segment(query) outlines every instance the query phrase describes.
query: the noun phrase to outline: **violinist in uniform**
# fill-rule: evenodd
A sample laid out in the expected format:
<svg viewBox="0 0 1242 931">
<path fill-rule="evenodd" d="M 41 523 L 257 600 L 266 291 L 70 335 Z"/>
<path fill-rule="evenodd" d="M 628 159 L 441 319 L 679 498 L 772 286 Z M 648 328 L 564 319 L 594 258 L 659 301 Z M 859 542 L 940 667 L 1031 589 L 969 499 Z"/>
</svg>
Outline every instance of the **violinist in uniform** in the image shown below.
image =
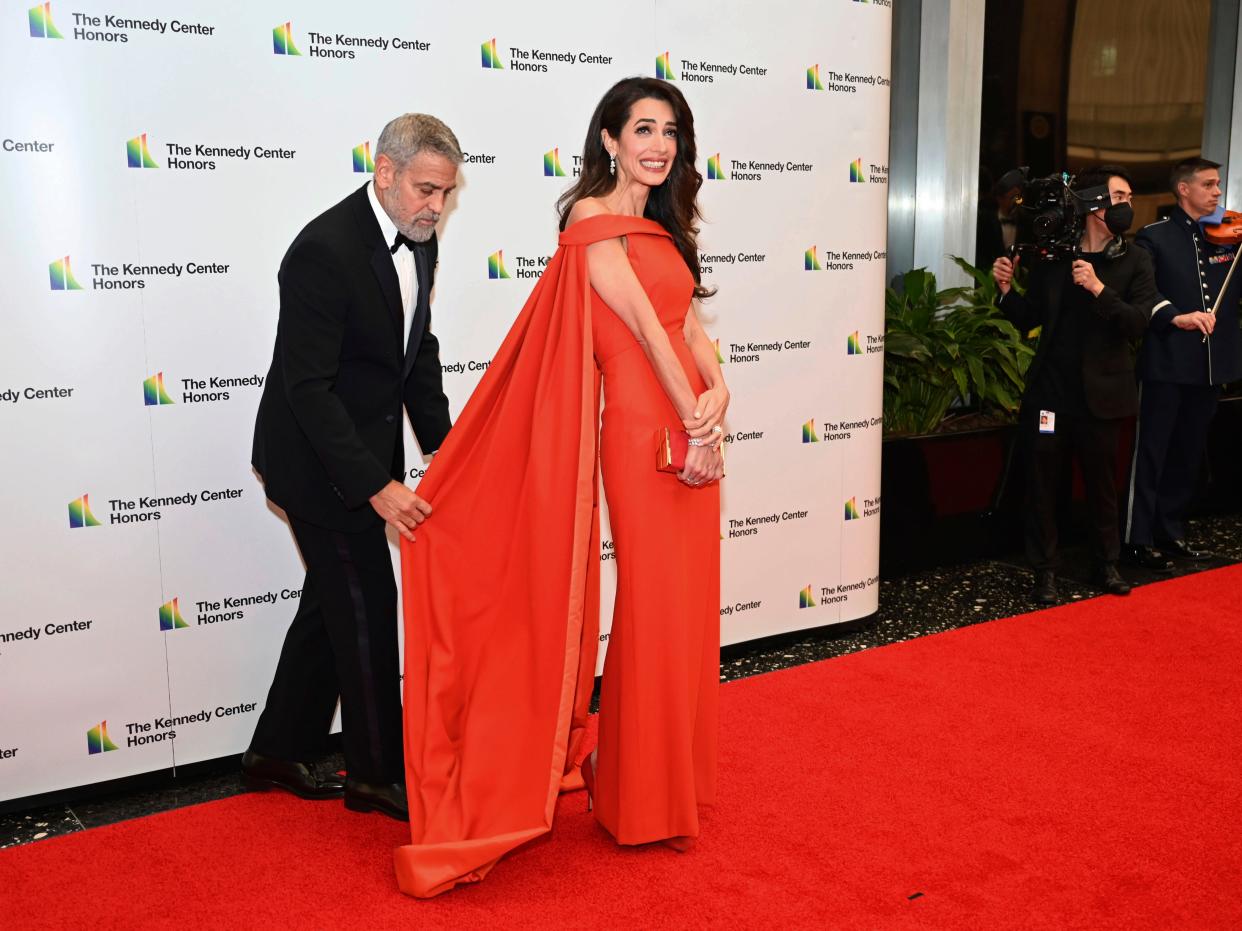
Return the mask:
<svg viewBox="0 0 1242 931">
<path fill-rule="evenodd" d="M 1169 217 L 1141 229 L 1135 243 L 1151 253 L 1160 300 L 1155 306 L 1138 358 L 1140 404 L 1124 521 L 1123 560 L 1155 571 L 1172 571 L 1172 557 L 1196 561 L 1211 558 L 1186 541 L 1184 514 L 1194 492 L 1210 425 L 1223 384 L 1242 379 L 1242 332 L 1239 328 L 1239 300 L 1242 295 L 1242 271 L 1232 277 L 1222 300 L 1221 293 L 1239 248 L 1235 237 L 1233 244 L 1210 241 L 1202 223 L 1216 212 L 1221 198 L 1219 164 L 1196 157 L 1179 163 L 1171 173 L 1171 185 L 1178 202 Z"/>
</svg>

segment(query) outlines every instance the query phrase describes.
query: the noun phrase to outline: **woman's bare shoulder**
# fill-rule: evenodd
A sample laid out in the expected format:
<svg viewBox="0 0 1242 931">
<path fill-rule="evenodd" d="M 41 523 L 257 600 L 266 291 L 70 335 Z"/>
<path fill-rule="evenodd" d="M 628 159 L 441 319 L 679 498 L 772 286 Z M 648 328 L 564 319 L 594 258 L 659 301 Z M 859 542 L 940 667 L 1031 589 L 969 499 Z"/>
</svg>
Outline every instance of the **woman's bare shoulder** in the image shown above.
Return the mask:
<svg viewBox="0 0 1242 931">
<path fill-rule="evenodd" d="M 597 216 L 614 215 L 598 198 L 588 197 L 579 200 L 573 205 L 567 218 L 566 228 L 582 220 Z"/>
</svg>

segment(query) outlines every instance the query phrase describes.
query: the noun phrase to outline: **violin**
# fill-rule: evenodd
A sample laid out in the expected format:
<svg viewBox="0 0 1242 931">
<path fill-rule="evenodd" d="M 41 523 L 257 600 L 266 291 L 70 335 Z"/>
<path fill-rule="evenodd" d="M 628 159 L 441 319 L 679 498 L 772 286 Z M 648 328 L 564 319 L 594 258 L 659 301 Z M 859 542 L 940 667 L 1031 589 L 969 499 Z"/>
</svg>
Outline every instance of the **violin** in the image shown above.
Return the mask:
<svg viewBox="0 0 1242 931">
<path fill-rule="evenodd" d="M 1203 225 L 1203 232 L 1209 242 L 1219 245 L 1237 245 L 1242 244 L 1242 212 L 1225 210 L 1219 223 Z"/>
<path fill-rule="evenodd" d="M 1213 244 L 1226 246 L 1242 244 L 1242 212 L 1224 210 L 1219 223 L 1202 224 L 1202 228 L 1206 239 Z M 1237 266 L 1239 257 L 1242 256 L 1242 247 L 1236 251 L 1224 283 L 1213 306 L 1208 312 L 1215 316 L 1218 311 Z M 1208 338 L 1206 334 L 1201 342 L 1206 343 Z"/>
</svg>

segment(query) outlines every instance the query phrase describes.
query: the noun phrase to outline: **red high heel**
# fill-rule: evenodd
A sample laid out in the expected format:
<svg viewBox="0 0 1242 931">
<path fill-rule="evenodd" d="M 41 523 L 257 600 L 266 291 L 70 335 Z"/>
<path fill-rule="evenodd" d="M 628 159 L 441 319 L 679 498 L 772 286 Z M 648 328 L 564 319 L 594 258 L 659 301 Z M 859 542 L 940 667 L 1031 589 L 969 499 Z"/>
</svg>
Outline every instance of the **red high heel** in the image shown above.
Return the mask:
<svg viewBox="0 0 1242 931">
<path fill-rule="evenodd" d="M 588 754 L 583 760 L 580 765 L 584 785 L 586 789 L 588 802 L 587 807 L 588 812 L 593 811 L 593 798 L 595 790 L 595 781 L 594 766 L 592 758 L 592 754 Z"/>
<path fill-rule="evenodd" d="M 667 847 L 679 853 L 685 853 L 694 847 L 696 842 L 696 838 L 692 836 L 676 836 L 663 839 L 660 842 Z"/>
</svg>

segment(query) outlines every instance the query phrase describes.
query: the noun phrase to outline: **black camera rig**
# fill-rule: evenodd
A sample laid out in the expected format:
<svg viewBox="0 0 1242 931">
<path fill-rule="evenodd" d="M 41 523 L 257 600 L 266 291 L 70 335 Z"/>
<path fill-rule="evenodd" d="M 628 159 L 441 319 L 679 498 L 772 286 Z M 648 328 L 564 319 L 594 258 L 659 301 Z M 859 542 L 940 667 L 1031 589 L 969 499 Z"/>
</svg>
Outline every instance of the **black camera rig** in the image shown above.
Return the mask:
<svg viewBox="0 0 1242 931">
<path fill-rule="evenodd" d="M 1081 190 L 1071 188 L 1074 178 L 1066 172 L 1035 179 L 1028 178 L 1029 167 L 1009 170 L 1001 179 L 996 187 L 1007 189 L 1018 187 L 1020 192 L 1014 202 L 1011 215 L 1016 225 L 1015 242 L 1007 254 L 1020 256 L 1028 260 L 1054 261 L 1064 259 L 1076 259 L 1081 253 L 1080 246 L 1087 214 L 1111 203 L 1108 184 Z"/>
</svg>

